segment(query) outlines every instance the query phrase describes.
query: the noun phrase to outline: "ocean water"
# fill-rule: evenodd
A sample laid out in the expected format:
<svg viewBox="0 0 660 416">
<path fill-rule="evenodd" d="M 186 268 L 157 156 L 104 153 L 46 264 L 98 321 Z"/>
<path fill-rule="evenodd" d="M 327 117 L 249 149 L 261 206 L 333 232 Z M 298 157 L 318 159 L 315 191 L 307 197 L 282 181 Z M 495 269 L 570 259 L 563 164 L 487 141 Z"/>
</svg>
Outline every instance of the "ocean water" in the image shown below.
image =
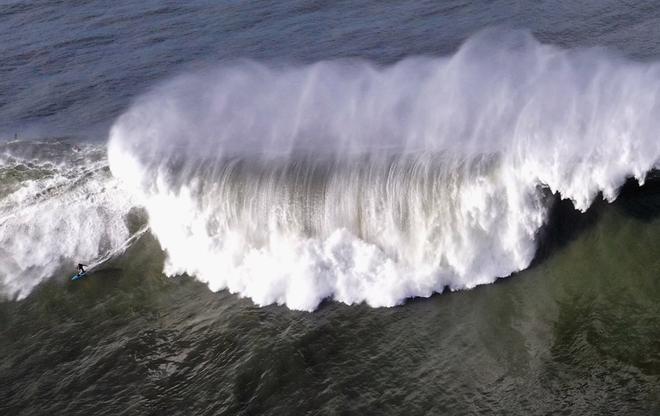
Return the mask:
<svg viewBox="0 0 660 416">
<path fill-rule="evenodd" d="M 188 2 L 6 1 L 0 9 L 0 414 L 601 414 L 649 415 L 660 413 L 660 45 L 660 5 L 611 2 L 359 2 Z M 77 262 L 89 264 L 89 276 L 72 283 Z"/>
</svg>

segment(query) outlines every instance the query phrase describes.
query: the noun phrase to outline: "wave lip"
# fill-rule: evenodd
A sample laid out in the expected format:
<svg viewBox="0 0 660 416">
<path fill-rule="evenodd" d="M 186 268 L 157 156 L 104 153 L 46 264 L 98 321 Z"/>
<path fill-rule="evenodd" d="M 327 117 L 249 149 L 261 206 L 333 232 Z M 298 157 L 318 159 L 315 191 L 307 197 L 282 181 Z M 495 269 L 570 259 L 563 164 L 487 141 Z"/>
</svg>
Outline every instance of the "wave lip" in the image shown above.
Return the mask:
<svg viewBox="0 0 660 416">
<path fill-rule="evenodd" d="M 366 302 L 373 306 L 393 306 L 412 296 L 427 296 L 448 287 L 453 290 L 473 287 L 526 268 L 534 257 L 536 235 L 547 219 L 548 204 L 540 187 L 573 201 L 575 208 L 585 211 L 599 192 L 612 201 L 629 175 L 641 181 L 660 158 L 657 119 L 660 76 L 659 65 L 630 62 L 601 50 L 564 50 L 537 42 L 526 32 L 497 32 L 480 33 L 466 42 L 455 55 L 442 58 L 412 58 L 384 68 L 360 60 L 321 62 L 308 66 L 270 67 L 253 62 L 231 63 L 213 71 L 186 75 L 165 83 L 139 99 L 111 128 L 108 155 L 112 172 L 148 210 L 152 230 L 168 254 L 166 274 L 191 273 L 215 290 L 225 289 L 248 296 L 261 305 L 276 303 L 311 311 L 326 297 L 349 303 Z"/>
</svg>

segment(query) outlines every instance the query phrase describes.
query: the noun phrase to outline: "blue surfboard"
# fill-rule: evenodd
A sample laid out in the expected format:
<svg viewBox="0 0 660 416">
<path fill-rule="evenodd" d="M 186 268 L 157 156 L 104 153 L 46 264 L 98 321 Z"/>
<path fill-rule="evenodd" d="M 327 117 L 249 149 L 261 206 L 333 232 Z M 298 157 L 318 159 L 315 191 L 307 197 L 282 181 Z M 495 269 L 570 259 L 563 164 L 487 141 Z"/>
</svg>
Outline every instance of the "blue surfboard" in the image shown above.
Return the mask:
<svg viewBox="0 0 660 416">
<path fill-rule="evenodd" d="M 75 275 L 70 279 L 73 281 L 81 279 L 87 275 L 87 272 L 82 272 L 84 273 L 80 273 Z"/>
</svg>

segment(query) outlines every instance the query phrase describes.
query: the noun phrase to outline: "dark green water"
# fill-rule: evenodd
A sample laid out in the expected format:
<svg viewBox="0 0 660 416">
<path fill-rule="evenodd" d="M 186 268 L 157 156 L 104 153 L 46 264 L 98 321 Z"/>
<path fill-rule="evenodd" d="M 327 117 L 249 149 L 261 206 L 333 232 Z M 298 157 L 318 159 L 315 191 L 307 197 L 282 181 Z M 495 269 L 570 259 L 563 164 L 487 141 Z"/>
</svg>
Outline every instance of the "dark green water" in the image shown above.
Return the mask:
<svg viewBox="0 0 660 416">
<path fill-rule="evenodd" d="M 651 415 L 660 411 L 660 219 L 644 208 L 645 215 L 637 215 L 640 208 L 656 202 L 657 193 L 632 194 L 611 205 L 595 206 L 589 214 L 558 220 L 559 241 L 537 265 L 511 278 L 471 290 L 413 300 L 400 307 L 380 309 L 327 302 L 314 313 L 296 312 L 277 306 L 258 308 L 249 301 L 225 292 L 215 293 L 188 277 L 169 279 L 161 275 L 163 256 L 152 236 L 146 235 L 123 256 L 85 280 L 73 284 L 64 277 L 45 282 L 24 301 L 0 303 L 0 413 L 10 415 L 47 414 L 549 414 L 606 414 Z"/>
</svg>

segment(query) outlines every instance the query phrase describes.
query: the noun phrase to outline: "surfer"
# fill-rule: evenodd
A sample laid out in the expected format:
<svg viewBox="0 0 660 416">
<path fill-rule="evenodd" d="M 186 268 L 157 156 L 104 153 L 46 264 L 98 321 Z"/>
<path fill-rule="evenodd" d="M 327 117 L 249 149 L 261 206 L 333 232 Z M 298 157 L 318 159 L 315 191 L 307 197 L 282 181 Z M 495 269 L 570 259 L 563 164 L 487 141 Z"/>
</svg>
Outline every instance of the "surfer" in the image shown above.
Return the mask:
<svg viewBox="0 0 660 416">
<path fill-rule="evenodd" d="M 78 265 L 78 271 L 79 269 L 78 275 L 81 275 L 85 273 L 86 271 L 85 272 L 84 267 L 87 266 L 80 263 Z"/>
</svg>

